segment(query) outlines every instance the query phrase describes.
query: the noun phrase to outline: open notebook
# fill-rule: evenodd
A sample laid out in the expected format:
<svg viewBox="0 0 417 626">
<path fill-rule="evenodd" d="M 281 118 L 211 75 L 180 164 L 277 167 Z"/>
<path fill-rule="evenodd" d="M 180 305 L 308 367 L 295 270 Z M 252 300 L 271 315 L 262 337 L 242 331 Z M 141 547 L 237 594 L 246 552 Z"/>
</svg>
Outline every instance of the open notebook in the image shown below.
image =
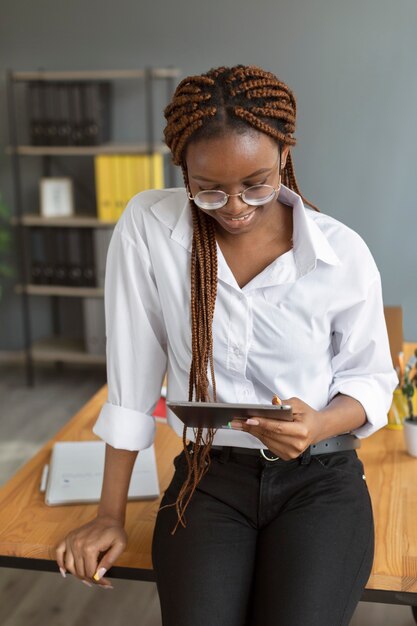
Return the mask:
<svg viewBox="0 0 417 626">
<path fill-rule="evenodd" d="M 105 441 L 88 441 L 86 442 L 57 442 L 53 446 L 47 479 L 45 501 L 50 506 L 77 503 L 98 503 L 100 499 L 103 476 L 105 453 Z M 128 495 L 129 500 L 158 498 L 160 494 L 155 455 L 154 446 L 140 451 L 137 458 L 133 470 Z"/>
</svg>

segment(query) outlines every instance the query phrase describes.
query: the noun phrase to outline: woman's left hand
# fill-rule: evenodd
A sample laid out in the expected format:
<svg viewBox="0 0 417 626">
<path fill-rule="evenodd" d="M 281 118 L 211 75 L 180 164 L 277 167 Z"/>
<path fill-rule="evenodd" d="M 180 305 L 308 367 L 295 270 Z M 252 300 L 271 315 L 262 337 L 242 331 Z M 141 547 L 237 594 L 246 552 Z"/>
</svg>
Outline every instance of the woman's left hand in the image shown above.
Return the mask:
<svg viewBox="0 0 417 626">
<path fill-rule="evenodd" d="M 310 445 L 319 441 L 324 438 L 320 434 L 322 422 L 322 413 L 317 411 L 297 397 L 282 400 L 282 404 L 292 406 L 293 421 L 286 421 L 277 419 L 258 417 L 253 417 L 246 421 L 240 420 L 233 420 L 230 425 L 233 429 L 245 431 L 255 436 L 272 452 L 284 460 L 290 460 L 298 457 Z"/>
</svg>

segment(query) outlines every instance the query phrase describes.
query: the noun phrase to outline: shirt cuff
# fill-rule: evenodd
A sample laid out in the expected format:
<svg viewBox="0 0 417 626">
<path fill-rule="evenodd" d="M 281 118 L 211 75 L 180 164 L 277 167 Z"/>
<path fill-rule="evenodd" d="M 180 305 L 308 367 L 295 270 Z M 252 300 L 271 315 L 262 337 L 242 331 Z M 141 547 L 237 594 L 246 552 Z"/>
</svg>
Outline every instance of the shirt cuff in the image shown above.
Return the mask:
<svg viewBox="0 0 417 626">
<path fill-rule="evenodd" d="M 154 418 L 148 414 L 118 406 L 106 402 L 102 407 L 100 414 L 93 428 L 93 433 L 113 447 L 133 451 L 142 450 L 151 446 L 154 440 L 156 427 Z"/>
<path fill-rule="evenodd" d="M 388 423 L 388 415 L 389 405 L 386 409 L 386 397 L 378 384 L 378 388 L 370 382 L 364 381 L 340 381 L 333 384 L 329 393 L 329 403 L 338 393 L 352 397 L 361 403 L 365 411 L 367 420 L 365 424 L 349 432 L 360 438 L 366 438 L 380 429 Z"/>
</svg>

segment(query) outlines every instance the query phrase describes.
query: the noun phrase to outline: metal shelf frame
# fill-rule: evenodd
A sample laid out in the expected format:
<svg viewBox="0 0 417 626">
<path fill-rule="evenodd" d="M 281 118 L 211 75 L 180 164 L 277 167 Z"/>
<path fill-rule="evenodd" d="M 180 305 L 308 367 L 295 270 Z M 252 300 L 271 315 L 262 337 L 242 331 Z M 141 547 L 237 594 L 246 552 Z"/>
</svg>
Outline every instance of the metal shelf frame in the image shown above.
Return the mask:
<svg viewBox="0 0 417 626">
<path fill-rule="evenodd" d="M 19 283 L 16 288 L 21 297 L 23 329 L 23 348 L 26 382 L 29 387 L 33 387 L 35 382 L 34 364 L 40 360 L 51 360 L 59 366 L 64 362 L 103 362 L 92 355 L 71 349 L 65 353 L 65 342 L 63 337 L 63 346 L 60 350 L 49 352 L 44 358 L 35 348 L 32 332 L 30 300 L 32 296 L 44 295 L 50 297 L 51 302 L 54 337 L 60 337 L 59 297 L 83 297 L 94 292 L 94 297 L 103 297 L 102 290 L 62 287 L 47 288 L 49 286 L 31 285 L 29 273 L 29 239 L 28 226 L 64 226 L 80 228 L 93 228 L 114 225 L 99 220 L 94 217 L 75 216 L 63 221 L 57 218 L 46 219 L 39 216 L 24 213 L 22 197 L 22 174 L 20 158 L 29 156 L 42 158 L 42 176 L 50 176 L 53 156 L 92 156 L 98 154 L 127 153 L 138 153 L 151 154 L 156 151 L 164 154 L 168 152 L 167 147 L 155 141 L 154 124 L 154 80 L 164 80 L 166 85 L 166 100 L 170 99 L 174 90 L 174 80 L 180 76 L 180 70 L 176 68 L 154 68 L 148 67 L 142 69 L 83 71 L 48 71 L 16 72 L 9 69 L 6 74 L 6 86 L 9 126 L 9 146 L 5 149 L 11 160 L 15 209 L 12 224 L 16 227 L 19 264 Z M 145 142 L 132 144 L 109 143 L 98 146 L 36 146 L 20 145 L 18 139 L 15 84 L 36 81 L 110 81 L 127 79 L 145 81 L 145 104 L 143 112 L 146 124 L 146 135 Z M 175 183 L 174 169 L 171 164 L 169 171 L 168 184 L 173 187 Z"/>
</svg>

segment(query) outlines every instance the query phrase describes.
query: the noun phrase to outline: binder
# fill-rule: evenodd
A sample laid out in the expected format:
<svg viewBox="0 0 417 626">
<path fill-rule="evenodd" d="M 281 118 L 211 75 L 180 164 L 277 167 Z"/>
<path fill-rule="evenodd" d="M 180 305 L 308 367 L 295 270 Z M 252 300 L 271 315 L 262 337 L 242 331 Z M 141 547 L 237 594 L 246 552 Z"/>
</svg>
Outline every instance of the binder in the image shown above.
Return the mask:
<svg viewBox="0 0 417 626">
<path fill-rule="evenodd" d="M 164 180 L 163 161 L 163 157 L 161 153 L 155 153 L 149 157 L 150 163 L 150 170 L 151 172 L 149 182 L 149 188 L 160 189 L 164 188 Z"/>
<path fill-rule="evenodd" d="M 143 164 L 144 155 L 137 155 L 132 157 L 132 165 L 133 173 L 134 187 L 133 196 L 142 191 L 145 190 L 146 187 L 145 172 Z"/>
<path fill-rule="evenodd" d="M 42 284 L 54 285 L 55 276 L 56 252 L 55 234 L 53 228 L 47 227 L 43 229 L 44 244 L 45 256 L 45 262 L 42 267 L 43 268 L 42 277 Z"/>
<path fill-rule="evenodd" d="M 42 93 L 42 88 L 43 86 L 41 82 L 28 83 L 27 90 L 27 105 L 29 124 L 29 132 L 31 145 L 44 145 L 43 135 L 44 131 L 43 129 L 44 117 Z"/>
<path fill-rule="evenodd" d="M 120 158 L 122 162 L 122 166 L 123 174 L 122 178 L 123 196 L 123 211 L 125 208 L 129 201 L 132 196 L 132 187 L 133 189 L 131 170 L 130 163 L 131 155 L 121 155 Z"/>
<path fill-rule="evenodd" d="M 65 83 L 57 85 L 57 105 L 58 109 L 57 114 L 57 143 L 60 145 L 70 145 L 71 139 L 70 111 L 69 94 L 69 86 Z"/>
<path fill-rule="evenodd" d="M 93 246 L 92 235 L 90 231 L 86 229 L 80 229 L 79 234 L 81 244 L 80 248 L 81 254 L 80 253 L 82 274 L 82 286 L 96 286 L 95 268 Z"/>
<path fill-rule="evenodd" d="M 43 228 L 39 227 L 35 227 L 31 229 L 30 235 L 31 253 L 30 257 L 31 261 L 30 268 L 31 282 L 34 284 L 43 284 L 44 278 L 44 266 L 46 261 L 45 257 L 44 236 Z"/>
<path fill-rule="evenodd" d="M 82 111 L 82 84 L 74 83 L 69 86 L 70 104 L 70 119 L 71 133 L 70 137 L 72 146 L 80 146 L 84 144 L 83 112 Z"/>
<path fill-rule="evenodd" d="M 85 347 L 87 353 L 98 355 L 106 355 L 105 313 L 104 306 L 104 300 L 101 298 L 83 298 L 83 305 L 84 333 Z"/>
<path fill-rule="evenodd" d="M 57 285 L 68 285 L 69 281 L 68 272 L 68 246 L 66 228 L 56 228 L 55 243 L 55 252 L 54 273 L 53 282 Z"/>
<path fill-rule="evenodd" d="M 74 504 L 79 503 L 95 503 L 100 501 L 104 470 L 105 454 L 105 441 L 67 441 L 65 442 L 56 442 L 53 447 L 49 467 L 45 498 L 46 504 L 50 506 Z M 154 448 L 153 444 L 150 448 L 140 451 L 133 468 L 128 493 L 128 500 L 157 499 L 160 495 L 160 491 Z"/>
<path fill-rule="evenodd" d="M 93 230 L 94 255 L 96 271 L 96 283 L 98 288 L 104 288 L 107 253 L 111 238 L 113 234 L 113 228 L 97 228 Z"/>
<path fill-rule="evenodd" d="M 116 212 L 115 208 L 114 193 L 114 187 L 115 183 L 114 178 L 114 169 L 112 165 L 110 156 L 103 155 L 95 156 L 94 164 L 95 170 L 95 179 L 97 206 L 97 214 L 98 218 L 104 221 L 114 221 L 114 216 Z"/>
<path fill-rule="evenodd" d="M 115 180 L 114 189 L 114 221 L 117 221 L 121 215 L 125 207 L 126 187 L 126 182 L 124 170 L 125 162 L 122 155 L 115 155 L 110 157 L 114 173 L 114 182 Z"/>
<path fill-rule="evenodd" d="M 80 247 L 79 230 L 74 228 L 68 228 L 67 237 L 67 253 L 68 275 L 68 284 L 72 286 L 81 286 L 83 283 L 83 276 L 80 257 Z"/>
</svg>

